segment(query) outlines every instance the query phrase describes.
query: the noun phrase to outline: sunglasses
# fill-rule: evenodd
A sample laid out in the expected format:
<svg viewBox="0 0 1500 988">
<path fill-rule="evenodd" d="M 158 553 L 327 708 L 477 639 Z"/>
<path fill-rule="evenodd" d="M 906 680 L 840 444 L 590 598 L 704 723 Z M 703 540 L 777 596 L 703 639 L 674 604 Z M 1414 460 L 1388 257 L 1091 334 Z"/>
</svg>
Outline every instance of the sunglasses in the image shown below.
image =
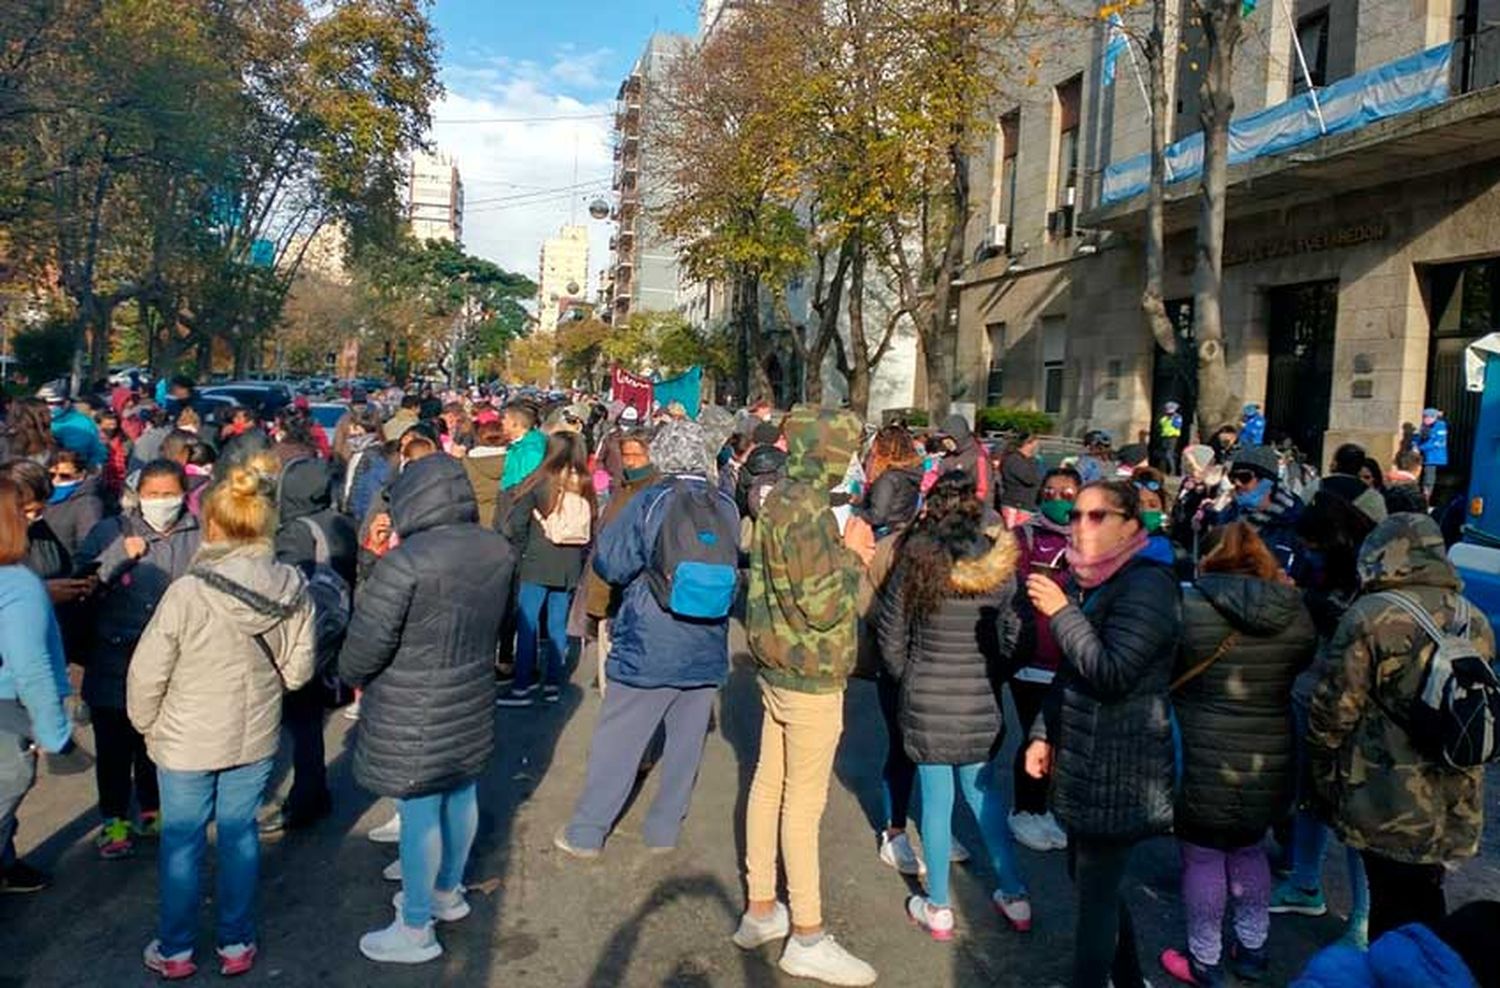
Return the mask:
<svg viewBox="0 0 1500 988">
<path fill-rule="evenodd" d="M 1242 470 L 1233 472 L 1229 475 L 1232 483 L 1242 486 L 1248 486 L 1257 483 L 1259 479 L 1257 475 L 1252 471 Z"/>
<path fill-rule="evenodd" d="M 1117 516 L 1123 518 L 1129 517 L 1126 512 L 1115 509 L 1101 509 L 1097 508 L 1084 511 L 1076 509 L 1070 511 L 1068 516 L 1070 524 L 1078 525 L 1086 518 L 1091 525 L 1097 526 L 1103 524 L 1106 519 L 1111 516 Z"/>
</svg>

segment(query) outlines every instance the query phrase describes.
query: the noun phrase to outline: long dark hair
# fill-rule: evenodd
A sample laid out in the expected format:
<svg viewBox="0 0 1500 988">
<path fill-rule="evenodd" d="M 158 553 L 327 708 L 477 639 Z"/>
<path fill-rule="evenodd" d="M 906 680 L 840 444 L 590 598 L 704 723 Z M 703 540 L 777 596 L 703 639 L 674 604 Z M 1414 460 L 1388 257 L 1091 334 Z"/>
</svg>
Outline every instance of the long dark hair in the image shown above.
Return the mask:
<svg viewBox="0 0 1500 988">
<path fill-rule="evenodd" d="M 905 568 L 904 584 L 905 604 L 908 618 L 920 618 L 935 612 L 952 592 L 950 578 L 955 561 L 972 550 L 977 541 L 983 538 L 983 506 L 978 498 L 975 479 L 967 471 L 951 470 L 940 476 L 928 493 L 924 510 L 910 530 L 901 549 Z"/>
<path fill-rule="evenodd" d="M 14 457 L 31 457 L 50 452 L 56 446 L 51 431 L 51 416 L 47 405 L 39 399 L 29 398 L 13 402 L 9 411 L 9 426 L 7 432 L 10 444 L 9 454 Z"/>
<path fill-rule="evenodd" d="M 542 462 L 516 489 L 516 498 L 520 499 L 535 489 L 545 486 L 546 504 L 543 515 L 550 516 L 560 504 L 565 492 L 577 493 L 588 501 L 591 507 L 596 507 L 594 490 L 588 468 L 587 444 L 579 433 L 559 431 L 548 435 Z"/>
</svg>

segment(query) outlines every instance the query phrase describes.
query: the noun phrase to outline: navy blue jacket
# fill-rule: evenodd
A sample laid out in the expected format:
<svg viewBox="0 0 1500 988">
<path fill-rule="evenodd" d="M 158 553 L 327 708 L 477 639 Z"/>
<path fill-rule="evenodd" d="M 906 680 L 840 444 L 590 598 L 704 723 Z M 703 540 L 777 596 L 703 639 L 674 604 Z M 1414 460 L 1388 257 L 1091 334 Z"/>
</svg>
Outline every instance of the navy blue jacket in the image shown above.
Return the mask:
<svg viewBox="0 0 1500 988">
<path fill-rule="evenodd" d="M 674 483 L 708 486 L 706 479 L 695 477 L 671 477 L 634 496 L 613 523 L 600 532 L 592 562 L 595 572 L 610 585 L 625 586 L 621 607 L 611 627 L 612 648 L 606 663 L 607 679 L 637 688 L 723 686 L 728 673 L 728 621 L 706 622 L 681 620 L 660 607 L 646 580 L 667 505 L 657 503 L 670 494 Z M 728 498 L 720 496 L 717 502 L 736 532 L 739 528 L 738 512 Z"/>
</svg>

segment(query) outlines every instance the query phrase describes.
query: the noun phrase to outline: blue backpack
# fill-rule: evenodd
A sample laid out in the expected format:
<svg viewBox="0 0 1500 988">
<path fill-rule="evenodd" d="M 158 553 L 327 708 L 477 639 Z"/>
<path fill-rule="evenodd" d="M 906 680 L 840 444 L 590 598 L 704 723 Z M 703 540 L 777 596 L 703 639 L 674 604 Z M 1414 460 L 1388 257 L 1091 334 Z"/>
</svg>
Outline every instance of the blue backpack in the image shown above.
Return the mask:
<svg viewBox="0 0 1500 988">
<path fill-rule="evenodd" d="M 735 599 L 738 579 L 738 514 L 732 498 L 706 484 L 692 484 L 678 481 L 650 507 L 650 512 L 664 511 L 651 565 L 646 574 L 650 589 L 663 610 L 686 620 L 717 621 L 728 618 Z"/>
</svg>

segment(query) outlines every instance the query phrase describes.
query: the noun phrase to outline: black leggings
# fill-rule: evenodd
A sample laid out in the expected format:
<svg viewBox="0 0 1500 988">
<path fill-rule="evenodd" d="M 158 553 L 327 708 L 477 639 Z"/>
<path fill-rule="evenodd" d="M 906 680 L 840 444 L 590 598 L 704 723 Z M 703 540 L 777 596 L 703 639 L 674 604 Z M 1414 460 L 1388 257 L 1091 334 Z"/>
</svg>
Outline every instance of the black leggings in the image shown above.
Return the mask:
<svg viewBox="0 0 1500 988">
<path fill-rule="evenodd" d="M 156 768 L 147 753 L 144 740 L 132 725 L 124 709 L 94 707 L 90 710 L 97 751 L 95 767 L 100 811 L 103 818 L 129 818 L 131 797 L 133 789 L 141 812 L 156 812 L 160 805 Z"/>
<path fill-rule="evenodd" d="M 1048 778 L 1035 779 L 1025 772 L 1025 755 L 1028 744 L 1028 734 L 1041 709 L 1050 684 L 1027 682 L 1011 679 L 1010 683 L 1012 698 L 1019 717 L 1020 744 L 1017 749 L 1013 767 L 1013 810 L 1018 813 L 1043 814 L 1047 812 Z"/>
<path fill-rule="evenodd" d="M 1075 927 L 1075 952 L 1071 988 L 1105 988 L 1112 978 L 1113 988 L 1140 988 L 1144 985 L 1131 917 L 1121 894 L 1121 886 L 1134 843 L 1104 840 L 1071 835 L 1068 847 L 1070 875 L 1076 882 L 1078 905 Z"/>
<path fill-rule="evenodd" d="M 1446 870 L 1440 865 L 1407 864 L 1366 851 L 1361 853 L 1365 864 L 1370 894 L 1369 938 L 1371 942 L 1383 934 L 1404 925 L 1417 922 L 1435 929 L 1448 912 L 1443 884 Z"/>
</svg>

